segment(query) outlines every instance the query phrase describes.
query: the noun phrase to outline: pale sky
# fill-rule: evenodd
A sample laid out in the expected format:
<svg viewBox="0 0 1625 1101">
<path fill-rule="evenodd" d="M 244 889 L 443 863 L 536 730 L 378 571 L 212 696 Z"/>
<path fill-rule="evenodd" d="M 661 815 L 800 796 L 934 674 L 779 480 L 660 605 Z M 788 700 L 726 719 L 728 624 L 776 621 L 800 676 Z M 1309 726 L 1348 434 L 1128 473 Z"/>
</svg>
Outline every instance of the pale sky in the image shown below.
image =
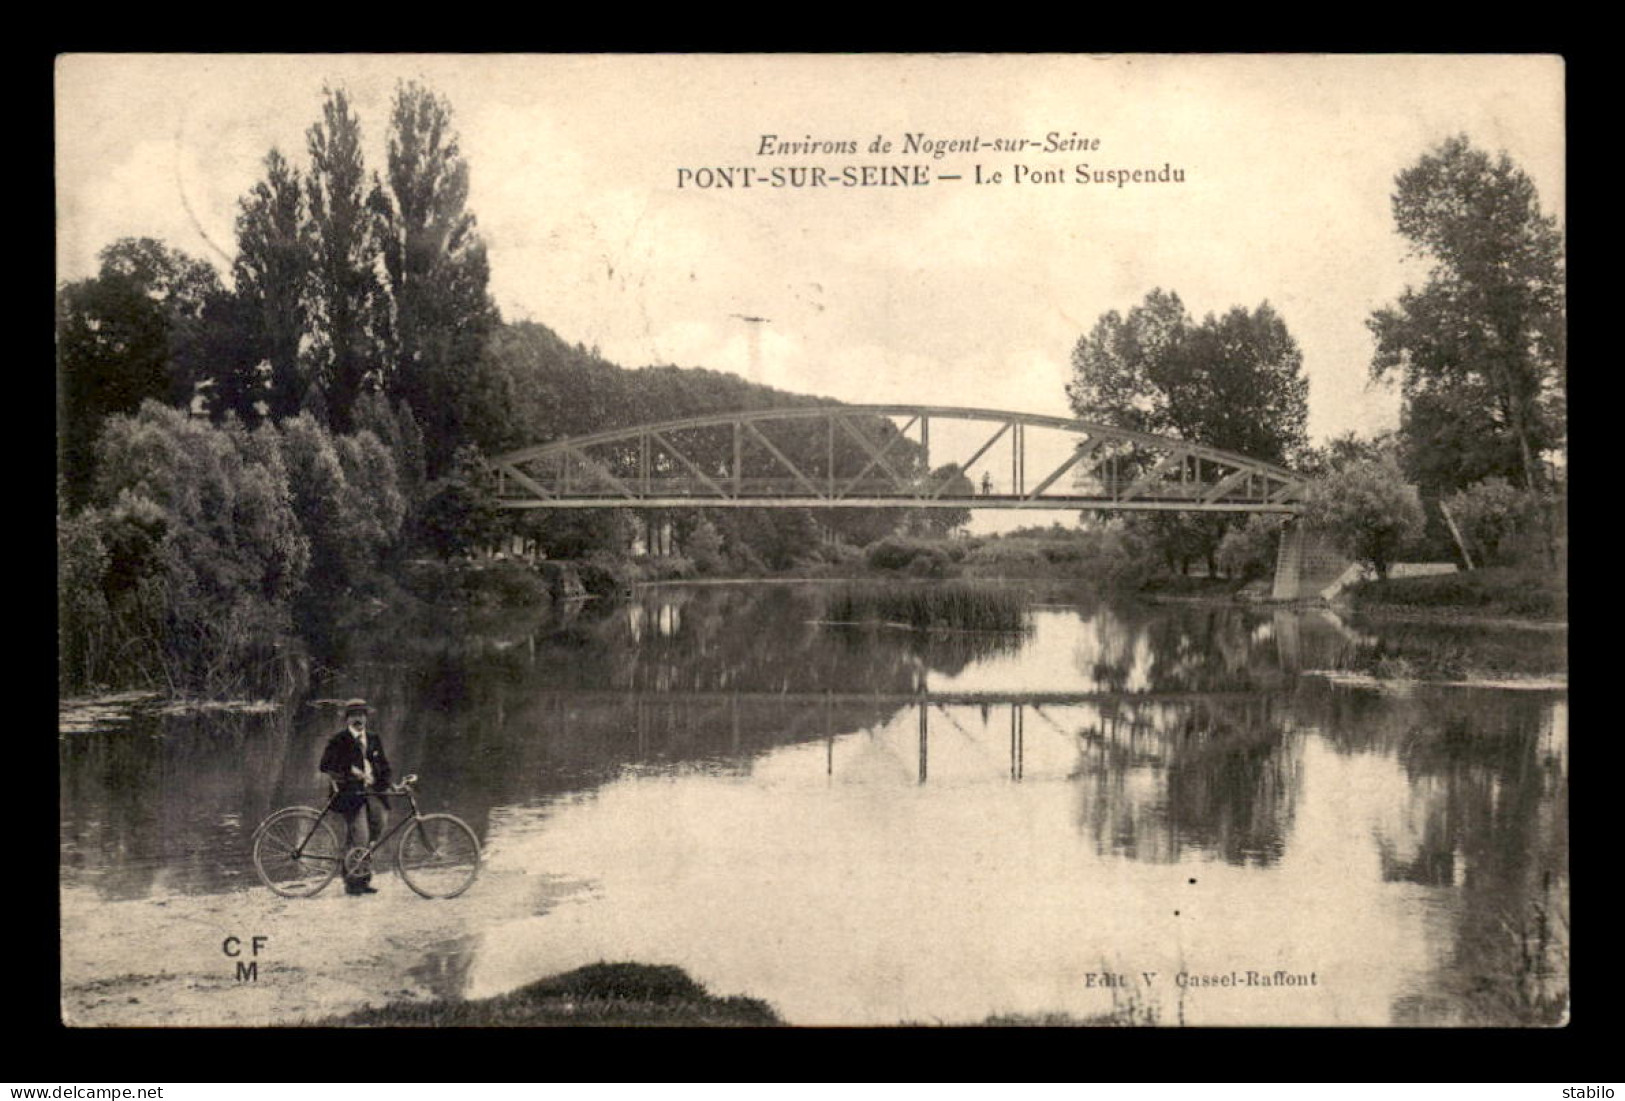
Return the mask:
<svg viewBox="0 0 1625 1101">
<path fill-rule="evenodd" d="M 58 279 L 93 274 L 98 250 L 121 236 L 152 236 L 228 271 L 238 200 L 260 177 L 270 147 L 305 166 L 305 130 L 319 118 L 324 81 L 348 88 L 366 134 L 369 169 L 382 171 L 389 99 L 398 80 L 419 78 L 449 99 L 473 181 L 469 201 L 490 252 L 493 294 L 506 319 L 534 319 L 628 367 L 670 363 L 735 372 L 782 388 L 849 400 L 976 406 L 1065 415 L 1070 349 L 1104 311 L 1129 309 L 1155 287 L 1177 290 L 1194 316 L 1271 301 L 1303 349 L 1313 439 L 1394 425 L 1398 397 L 1368 387 L 1369 313 L 1424 277 L 1392 228 L 1393 177 L 1455 132 L 1492 152 L 1504 150 L 1535 180 L 1545 211 L 1564 217 L 1563 61 L 1554 57 L 998 56 L 734 56 L 72 55 L 57 63 Z M 822 167 L 831 175 L 875 165 L 926 166 L 927 187 L 680 188 L 680 169 Z M 938 159 L 901 151 L 909 131 L 935 139 L 1080 137 L 1100 142 L 1094 151 L 951 152 Z M 1077 167 L 1184 170 L 1184 183 L 1072 183 Z M 758 154 L 763 137 L 856 143 L 857 153 Z M 1011 183 L 1016 167 L 1062 170 L 1061 184 Z M 748 324 L 736 315 L 764 318 L 754 365 Z M 999 185 L 974 183 L 975 168 L 1005 174 Z M 891 153 L 868 152 L 875 137 L 893 142 Z"/>
</svg>

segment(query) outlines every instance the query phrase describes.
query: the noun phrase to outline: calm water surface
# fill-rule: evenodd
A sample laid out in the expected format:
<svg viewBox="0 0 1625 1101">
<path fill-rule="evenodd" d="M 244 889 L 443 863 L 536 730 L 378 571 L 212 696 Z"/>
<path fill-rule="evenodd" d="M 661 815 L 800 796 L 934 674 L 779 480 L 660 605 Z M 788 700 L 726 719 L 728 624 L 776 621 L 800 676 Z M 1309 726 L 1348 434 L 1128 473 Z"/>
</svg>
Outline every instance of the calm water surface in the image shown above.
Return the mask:
<svg viewBox="0 0 1625 1101">
<path fill-rule="evenodd" d="M 1353 633 L 1326 613 L 1107 602 L 1057 589 L 1032 590 L 1028 633 L 936 635 L 819 623 L 827 585 L 657 587 L 598 615 L 385 625 L 344 639 L 303 698 L 269 715 L 151 716 L 60 739 L 62 888 L 117 899 L 258 888 L 246 852 L 252 827 L 273 808 L 316 799 L 315 764 L 336 720 L 308 699 L 367 695 L 398 771 L 421 773 L 428 807 L 460 813 L 486 839 L 488 872 L 465 900 L 466 937 L 426 948 L 426 964 L 456 977 L 449 991 L 477 998 L 598 959 L 680 964 L 715 993 L 760 996 L 794 1024 L 976 1023 L 994 1015 L 1102 1015 L 1167 1024 L 1506 1024 L 1551 1022 L 1567 988 L 1567 705 L 1563 691 L 1337 686 L 1302 671 L 1328 666 Z"/>
</svg>

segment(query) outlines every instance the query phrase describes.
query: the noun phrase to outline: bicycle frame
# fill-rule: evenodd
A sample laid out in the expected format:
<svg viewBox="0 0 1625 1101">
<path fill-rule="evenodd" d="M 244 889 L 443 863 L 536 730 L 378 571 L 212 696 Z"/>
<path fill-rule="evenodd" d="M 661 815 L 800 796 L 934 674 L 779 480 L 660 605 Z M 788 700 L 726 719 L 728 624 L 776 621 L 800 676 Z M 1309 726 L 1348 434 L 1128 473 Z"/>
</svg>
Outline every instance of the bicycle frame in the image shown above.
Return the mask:
<svg viewBox="0 0 1625 1101">
<path fill-rule="evenodd" d="M 365 791 L 361 793 L 364 798 L 384 798 L 397 795 L 406 795 L 411 809 L 411 815 L 400 816 L 397 822 L 386 830 L 364 850 L 364 860 L 371 860 L 374 854 L 392 837 L 409 823 L 418 821 L 421 817 L 413 789 L 409 785 L 383 792 Z M 297 858 L 302 857 L 304 847 L 315 834 L 330 813 L 342 818 L 333 808 L 340 795 L 344 793 L 339 788 L 334 787 L 327 802 L 319 815 L 312 824 L 310 831 L 295 847 L 293 855 Z"/>
</svg>

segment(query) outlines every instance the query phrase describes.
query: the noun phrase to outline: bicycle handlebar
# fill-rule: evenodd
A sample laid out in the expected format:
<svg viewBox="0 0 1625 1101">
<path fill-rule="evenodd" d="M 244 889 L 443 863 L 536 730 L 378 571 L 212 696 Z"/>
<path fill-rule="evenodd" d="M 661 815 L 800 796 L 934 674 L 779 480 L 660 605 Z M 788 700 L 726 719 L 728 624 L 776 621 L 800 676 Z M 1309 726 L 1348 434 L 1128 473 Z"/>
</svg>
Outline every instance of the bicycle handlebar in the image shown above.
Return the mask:
<svg viewBox="0 0 1625 1101">
<path fill-rule="evenodd" d="M 372 791 L 362 792 L 363 795 L 370 795 L 409 794 L 420 778 L 415 774 L 409 774 L 396 784 L 382 791 Z M 331 794 L 336 794 L 341 786 L 329 777 L 329 788 Z"/>
</svg>

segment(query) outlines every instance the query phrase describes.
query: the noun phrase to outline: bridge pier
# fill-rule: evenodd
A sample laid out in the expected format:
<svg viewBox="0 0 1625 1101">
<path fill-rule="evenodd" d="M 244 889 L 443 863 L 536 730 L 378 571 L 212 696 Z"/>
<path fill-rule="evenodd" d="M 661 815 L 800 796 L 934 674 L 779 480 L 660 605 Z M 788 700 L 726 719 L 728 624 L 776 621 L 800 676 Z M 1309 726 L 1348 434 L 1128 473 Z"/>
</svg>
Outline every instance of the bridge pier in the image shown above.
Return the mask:
<svg viewBox="0 0 1625 1101">
<path fill-rule="evenodd" d="M 1311 531 L 1301 519 L 1293 518 L 1283 526 L 1271 599 L 1280 600 L 1303 600 L 1320 599 L 1342 578 L 1352 563 L 1322 535 Z"/>
</svg>

